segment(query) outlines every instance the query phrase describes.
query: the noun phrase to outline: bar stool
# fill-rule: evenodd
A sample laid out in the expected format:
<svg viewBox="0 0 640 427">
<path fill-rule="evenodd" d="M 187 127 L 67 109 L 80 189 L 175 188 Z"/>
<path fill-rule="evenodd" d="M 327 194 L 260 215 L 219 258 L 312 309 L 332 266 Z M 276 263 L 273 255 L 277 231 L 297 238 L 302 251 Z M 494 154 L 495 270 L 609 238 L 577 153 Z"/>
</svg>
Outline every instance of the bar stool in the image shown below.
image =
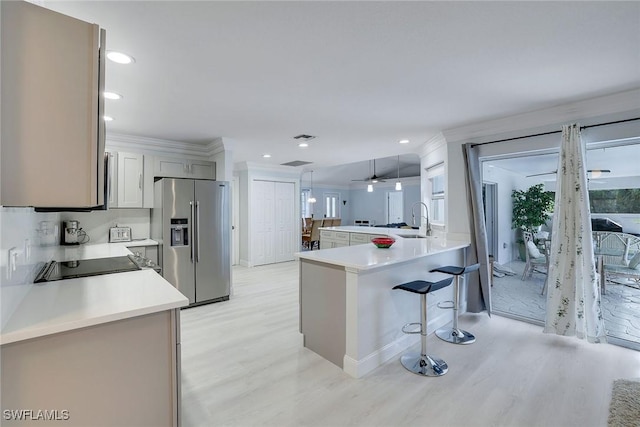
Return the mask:
<svg viewBox="0 0 640 427">
<path fill-rule="evenodd" d="M 432 272 L 439 272 L 455 276 L 454 289 L 454 301 L 445 301 L 448 303 L 452 303 L 452 307 L 443 307 L 438 304 L 438 308 L 453 309 L 453 327 L 449 328 L 445 327 L 437 330 L 436 335 L 441 339 L 448 342 L 456 344 L 470 344 L 475 342 L 475 336 L 468 332 L 458 328 L 459 293 L 459 280 L 462 275 L 479 269 L 479 263 L 464 267 L 452 266 L 443 266 L 429 271 Z"/>
<path fill-rule="evenodd" d="M 403 326 L 402 331 L 408 334 L 421 333 L 421 353 L 412 352 L 401 356 L 401 364 L 408 370 L 416 374 L 426 376 L 441 376 L 447 373 L 448 367 L 445 361 L 436 357 L 427 354 L 427 315 L 426 294 L 444 288 L 452 283 L 453 277 L 436 282 L 431 282 L 419 280 L 398 285 L 393 288 L 419 294 L 421 295 L 421 321 L 418 323 L 409 323 Z M 406 327 L 420 325 L 420 331 L 408 331 Z"/>
</svg>

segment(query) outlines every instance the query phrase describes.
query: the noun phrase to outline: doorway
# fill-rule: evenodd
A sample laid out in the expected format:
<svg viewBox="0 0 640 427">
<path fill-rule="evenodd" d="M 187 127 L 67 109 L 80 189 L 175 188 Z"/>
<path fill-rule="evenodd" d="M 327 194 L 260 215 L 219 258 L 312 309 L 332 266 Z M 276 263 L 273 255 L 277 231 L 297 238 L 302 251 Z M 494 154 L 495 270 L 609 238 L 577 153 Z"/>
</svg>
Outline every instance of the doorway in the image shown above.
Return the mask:
<svg viewBox="0 0 640 427">
<path fill-rule="evenodd" d="M 386 220 L 387 224 L 402 223 L 404 218 L 403 209 L 403 191 L 388 191 L 387 195 L 386 212 L 387 210 Z"/>
<path fill-rule="evenodd" d="M 497 225 L 498 221 L 497 216 L 497 184 L 485 182 L 483 185 L 483 199 L 485 222 L 487 237 L 487 244 L 489 255 L 495 258 L 498 254 L 498 232 Z"/>
</svg>

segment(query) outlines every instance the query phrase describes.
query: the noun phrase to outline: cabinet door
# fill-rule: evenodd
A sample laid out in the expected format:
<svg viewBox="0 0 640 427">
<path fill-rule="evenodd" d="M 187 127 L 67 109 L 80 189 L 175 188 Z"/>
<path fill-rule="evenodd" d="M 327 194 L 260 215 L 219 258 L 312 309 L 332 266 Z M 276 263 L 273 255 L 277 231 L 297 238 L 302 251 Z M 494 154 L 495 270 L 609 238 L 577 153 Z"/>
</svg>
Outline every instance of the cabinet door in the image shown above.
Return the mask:
<svg viewBox="0 0 640 427">
<path fill-rule="evenodd" d="M 215 179 L 215 163 L 207 161 L 189 161 L 188 169 L 190 177 L 198 179 Z"/>
<path fill-rule="evenodd" d="M 105 78 L 100 72 L 99 50 L 100 34 L 99 27 L 24 1 L 1 1 L 0 47 L 2 68 L 1 78 L 2 94 L 1 99 L 2 125 L 0 138 L 2 142 L 0 204 L 5 206 L 68 207 L 79 208 L 103 205 L 104 171 L 104 129 L 100 110 L 104 104 L 101 87 Z"/>
<path fill-rule="evenodd" d="M 118 202 L 117 206 L 120 208 L 141 208 L 143 199 L 143 155 L 136 153 L 128 153 L 118 152 L 118 189 L 117 193 Z"/>
<path fill-rule="evenodd" d="M 155 176 L 162 177 L 184 178 L 189 177 L 189 170 L 187 161 L 183 159 L 166 158 L 160 157 L 156 157 L 154 171 Z"/>
</svg>

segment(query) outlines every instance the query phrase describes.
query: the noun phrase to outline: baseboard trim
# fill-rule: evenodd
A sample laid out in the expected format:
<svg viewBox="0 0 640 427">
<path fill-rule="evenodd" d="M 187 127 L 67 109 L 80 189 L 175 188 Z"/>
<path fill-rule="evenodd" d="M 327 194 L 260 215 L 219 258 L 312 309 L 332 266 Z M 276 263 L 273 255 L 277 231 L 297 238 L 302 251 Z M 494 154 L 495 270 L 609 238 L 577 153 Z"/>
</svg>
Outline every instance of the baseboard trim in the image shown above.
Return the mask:
<svg viewBox="0 0 640 427">
<path fill-rule="evenodd" d="M 403 352 L 408 348 L 416 344 L 420 341 L 419 334 L 413 335 L 404 335 L 390 343 L 359 360 L 355 360 L 346 354 L 343 359 L 343 370 L 348 374 L 355 378 L 360 378 L 396 356 Z"/>
</svg>

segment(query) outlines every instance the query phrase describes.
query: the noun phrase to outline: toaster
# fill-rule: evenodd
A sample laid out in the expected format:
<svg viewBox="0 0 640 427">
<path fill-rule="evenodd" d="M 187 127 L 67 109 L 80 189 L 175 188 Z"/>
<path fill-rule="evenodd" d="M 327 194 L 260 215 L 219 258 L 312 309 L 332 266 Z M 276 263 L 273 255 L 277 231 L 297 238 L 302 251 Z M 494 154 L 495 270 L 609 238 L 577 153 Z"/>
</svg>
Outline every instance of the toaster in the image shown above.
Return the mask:
<svg viewBox="0 0 640 427">
<path fill-rule="evenodd" d="M 131 242 L 131 227 L 120 227 L 118 226 L 110 228 L 109 233 L 109 242 Z"/>
</svg>

